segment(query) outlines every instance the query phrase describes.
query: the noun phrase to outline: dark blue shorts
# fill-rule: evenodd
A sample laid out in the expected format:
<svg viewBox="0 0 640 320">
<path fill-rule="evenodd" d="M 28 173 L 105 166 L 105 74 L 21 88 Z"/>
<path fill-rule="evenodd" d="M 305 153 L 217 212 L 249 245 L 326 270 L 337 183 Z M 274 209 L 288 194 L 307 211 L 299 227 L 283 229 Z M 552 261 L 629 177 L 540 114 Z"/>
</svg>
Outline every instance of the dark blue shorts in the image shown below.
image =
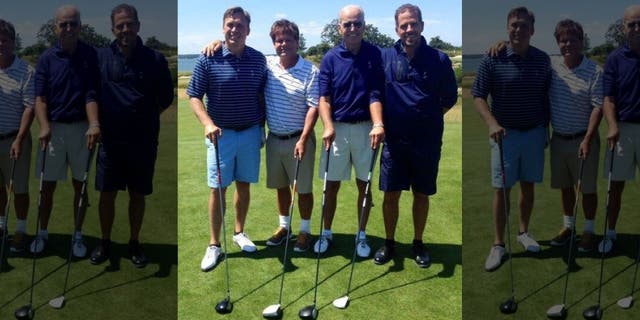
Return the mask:
<svg viewBox="0 0 640 320">
<path fill-rule="evenodd" d="M 424 135 L 420 135 L 419 138 L 391 139 L 386 139 L 382 153 L 380 171 L 380 190 L 387 192 L 407 190 L 411 190 L 428 195 L 433 195 L 437 192 L 436 184 L 439 162 L 441 154 L 442 138 L 442 126 L 437 125 L 433 126 L 425 126 Z M 414 138 L 419 136 L 412 135 Z"/>
<path fill-rule="evenodd" d="M 157 155 L 157 142 L 153 142 L 148 144 L 120 144 L 102 143 L 99 145 L 96 168 L 96 180 L 95 184 L 96 190 L 104 192 L 110 192 L 127 189 L 147 196 L 153 192 L 153 179 L 155 163 Z"/>
</svg>

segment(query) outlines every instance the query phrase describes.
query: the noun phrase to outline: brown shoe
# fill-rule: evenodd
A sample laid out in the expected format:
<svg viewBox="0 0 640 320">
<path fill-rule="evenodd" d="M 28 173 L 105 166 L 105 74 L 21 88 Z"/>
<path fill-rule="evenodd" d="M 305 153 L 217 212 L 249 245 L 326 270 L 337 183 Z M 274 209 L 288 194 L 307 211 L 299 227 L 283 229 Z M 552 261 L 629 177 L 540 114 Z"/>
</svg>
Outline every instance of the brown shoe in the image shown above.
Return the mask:
<svg viewBox="0 0 640 320">
<path fill-rule="evenodd" d="M 560 230 L 558 234 L 550 241 L 550 245 L 558 247 L 563 246 L 568 242 L 571 236 L 571 229 L 564 227 L 564 228 Z"/>
<path fill-rule="evenodd" d="M 26 246 L 26 236 L 24 233 L 20 232 L 16 232 L 10 244 L 10 251 L 15 253 L 22 252 L 25 250 Z"/>
<path fill-rule="evenodd" d="M 581 252 L 588 252 L 592 251 L 595 247 L 595 236 L 593 233 L 589 232 L 583 232 L 578 247 L 578 251 Z"/>
<path fill-rule="evenodd" d="M 277 246 L 283 243 L 283 242 L 287 237 L 287 228 L 286 228 L 279 226 L 270 238 L 266 241 L 267 246 Z M 289 237 L 291 237 L 291 234 L 289 234 Z"/>
<path fill-rule="evenodd" d="M 309 233 L 301 231 L 297 236 L 297 240 L 294 246 L 294 251 L 297 252 L 305 252 L 310 248 L 311 244 L 311 236 Z"/>
</svg>

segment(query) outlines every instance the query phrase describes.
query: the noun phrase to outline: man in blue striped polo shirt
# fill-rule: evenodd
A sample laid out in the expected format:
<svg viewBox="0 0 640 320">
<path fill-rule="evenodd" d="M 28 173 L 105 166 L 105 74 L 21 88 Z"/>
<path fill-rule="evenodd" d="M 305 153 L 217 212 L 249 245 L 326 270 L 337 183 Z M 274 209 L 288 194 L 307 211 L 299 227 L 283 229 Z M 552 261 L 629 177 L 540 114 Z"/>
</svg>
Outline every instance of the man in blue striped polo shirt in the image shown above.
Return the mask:
<svg viewBox="0 0 640 320">
<path fill-rule="evenodd" d="M 626 180 L 634 180 L 636 167 L 640 166 L 638 154 L 640 150 L 640 5 L 631 5 L 625 9 L 623 19 L 623 31 L 626 37 L 627 44 L 618 48 L 609 55 L 605 64 L 603 84 L 604 90 L 604 99 L 603 112 L 608 125 L 607 137 L 609 150 L 615 147 L 614 162 L 612 173 L 611 191 L 609 200 L 610 210 L 608 217 L 608 228 L 606 236 L 607 241 L 602 241 L 599 245 L 599 251 L 611 252 L 616 238 L 616 226 L 621 204 L 621 198 Z M 610 152 L 606 152 L 605 168 L 609 168 Z M 608 169 L 604 174 L 608 174 Z"/>
<path fill-rule="evenodd" d="M 493 199 L 494 237 L 493 245 L 485 263 L 485 270 L 493 271 L 501 265 L 505 253 L 504 242 L 505 212 L 502 188 L 506 188 L 507 202 L 510 190 L 516 181 L 520 181 L 520 193 L 519 197 L 520 219 L 518 241 L 527 251 L 536 252 L 540 250 L 539 244 L 527 233 L 534 202 L 534 183 L 542 181 L 544 161 L 544 150 L 547 140 L 546 127 L 548 123 L 548 91 L 551 72 L 549 58 L 545 53 L 530 45 L 530 39 L 534 32 L 534 14 L 523 6 L 511 10 L 507 17 L 507 26 L 510 43 L 506 51 L 501 52 L 497 57 L 485 56 L 479 68 L 472 89 L 476 109 L 488 127 L 491 147 L 492 177 L 492 184 L 495 189 Z M 506 181 L 503 185 L 498 139 L 500 139 L 504 150 Z M 492 98 L 491 108 L 488 103 L 489 94 Z"/>
<path fill-rule="evenodd" d="M 5 187 L 12 177 L 13 183 L 14 203 L 17 221 L 15 227 L 15 234 L 10 244 L 10 250 L 14 252 L 22 252 L 25 247 L 26 222 L 29 205 L 29 187 L 28 183 L 31 157 L 32 140 L 29 132 L 34 116 L 34 69 L 15 55 L 16 35 L 14 27 L 10 22 L 0 19 L 0 176 L 0 228 L 0 237 L 8 237 L 7 218 L 4 210 L 8 196 L 8 191 Z M 15 161 L 15 170 L 13 178 L 11 175 L 11 161 Z"/>
<path fill-rule="evenodd" d="M 261 53 L 246 45 L 246 38 L 250 31 L 250 14 L 240 7 L 234 7 L 225 11 L 223 18 L 223 32 L 225 36 L 225 44 L 222 50 L 209 57 L 202 55 L 198 58 L 187 92 L 189 96 L 192 110 L 204 128 L 205 141 L 207 148 L 208 184 L 211 189 L 209 204 L 210 229 L 211 233 L 209 244 L 201 263 L 201 270 L 207 271 L 215 267 L 221 255 L 220 240 L 221 213 L 218 192 L 222 192 L 223 198 L 227 187 L 235 180 L 236 190 L 235 199 L 236 217 L 234 241 L 244 252 L 256 252 L 256 246 L 243 231 L 248 210 L 250 191 L 250 184 L 258 181 L 260 161 L 260 149 L 263 137 L 262 128 L 265 117 L 264 107 L 259 98 L 263 91 L 266 78 L 266 59 Z M 215 148 L 213 142 L 215 138 L 219 146 L 219 155 L 221 172 L 217 172 Z M 207 94 L 207 107 L 203 102 L 203 97 Z M 222 185 L 218 184 L 218 177 L 221 173 Z"/>
<path fill-rule="evenodd" d="M 42 207 L 39 231 L 30 248 L 32 252 L 39 253 L 44 249 L 48 234 L 48 223 L 53 203 L 53 197 L 57 181 L 66 179 L 68 165 L 71 169 L 74 192 L 73 204 L 75 231 L 73 237 L 73 254 L 77 257 L 85 257 L 86 247 L 83 242 L 81 232 L 87 201 L 83 201 L 83 208 L 78 208 L 83 178 L 90 151 L 101 136 L 98 119 L 97 88 L 99 81 L 99 71 L 95 49 L 79 40 L 81 26 L 80 13 L 76 7 L 66 5 L 57 9 L 54 28 L 58 39 L 56 44 L 41 55 L 36 68 L 35 84 L 36 98 L 35 113 L 40 126 L 40 148 L 47 146 L 42 199 Z M 39 153 L 36 168 L 40 168 L 41 153 Z"/>
<path fill-rule="evenodd" d="M 320 71 L 320 96 L 319 113 L 324 125 L 323 138 L 323 150 L 330 150 L 330 165 L 328 171 L 325 202 L 326 208 L 324 224 L 321 238 L 314 245 L 314 252 L 326 252 L 332 241 L 332 224 L 336 208 L 337 195 L 341 181 L 350 180 L 351 166 L 355 167 L 358 192 L 356 207 L 360 208 L 365 196 L 366 182 L 372 155 L 371 150 L 377 147 L 384 137 L 384 130 L 382 120 L 382 101 L 381 97 L 384 81 L 380 49 L 363 40 L 365 25 L 364 12 L 360 6 L 349 5 L 342 8 L 339 15 L 339 31 L 343 38 L 341 44 L 327 52 L 322 61 Z M 360 221 L 360 210 L 356 210 L 358 229 L 357 255 L 361 257 L 368 257 L 371 249 L 367 243 L 365 231 L 371 205 L 370 198 L 365 208 L 362 221 Z M 325 157 L 321 157 L 320 168 L 324 168 Z"/>
</svg>

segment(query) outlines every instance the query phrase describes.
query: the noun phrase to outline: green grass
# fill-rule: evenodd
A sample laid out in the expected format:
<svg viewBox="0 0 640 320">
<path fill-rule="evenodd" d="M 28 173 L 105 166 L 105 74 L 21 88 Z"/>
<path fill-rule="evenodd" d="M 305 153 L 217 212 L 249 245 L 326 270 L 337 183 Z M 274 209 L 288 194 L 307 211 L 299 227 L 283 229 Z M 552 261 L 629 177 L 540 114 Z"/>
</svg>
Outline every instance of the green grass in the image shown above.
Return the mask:
<svg viewBox="0 0 640 320">
<path fill-rule="evenodd" d="M 59 183 L 55 194 L 54 205 L 49 227 L 49 243 L 44 255 L 37 259 L 33 303 L 36 313 L 36 319 L 174 319 L 177 312 L 177 267 L 176 167 L 176 104 L 161 116 L 161 131 L 153 194 L 147 197 L 146 215 L 140 238 L 150 262 L 145 269 L 136 269 L 127 258 L 127 244 L 129 237 L 128 219 L 126 205 L 128 195 L 121 192 L 117 200 L 116 217 L 112 237 L 114 244 L 111 261 L 99 266 L 92 266 L 88 259 L 74 260 L 71 268 L 65 307 L 60 310 L 50 308 L 47 301 L 62 294 L 72 223 L 72 190 L 69 182 Z M 8 266 L 0 275 L 0 319 L 14 319 L 13 312 L 22 305 L 28 304 L 32 261 L 30 254 L 11 255 L 8 259 Z M 99 196 L 94 188 L 95 166 L 91 166 L 88 191 L 90 202 L 84 225 L 85 242 L 89 252 L 99 243 L 100 235 L 97 209 Z M 38 180 L 32 178 L 30 182 L 31 206 L 29 212 L 28 233 L 33 234 L 37 212 Z M 38 126 L 36 121 L 31 131 L 36 142 Z M 12 229 L 16 218 L 12 211 L 9 221 Z"/>
<path fill-rule="evenodd" d="M 544 319 L 548 308 L 562 302 L 566 265 L 566 248 L 551 248 L 549 242 L 562 226 L 559 190 L 552 190 L 549 186 L 548 150 L 543 184 L 536 184 L 534 209 L 529 230 L 542 245 L 542 252 L 535 254 L 525 252 L 515 239 L 519 213 L 516 200 L 517 186 L 511 193 L 511 229 L 513 252 L 513 264 L 516 298 L 519 302 L 517 314 L 508 316 L 502 315 L 498 309 L 499 304 L 510 297 L 509 266 L 508 262 L 492 273 L 484 272 L 484 262 L 493 241 L 493 227 L 491 205 L 493 190 L 490 184 L 489 153 L 488 133 L 486 127 L 474 109 L 473 102 L 467 91 L 473 79 L 465 78 L 463 82 L 463 120 L 465 124 L 463 132 L 463 209 L 464 215 L 463 236 L 463 257 L 465 273 L 463 280 L 463 319 Z M 630 294 L 639 225 L 638 204 L 637 195 L 639 191 L 637 182 L 627 183 L 623 198 L 623 205 L 617 229 L 618 233 L 617 249 L 613 255 L 605 260 L 601 306 L 607 319 L 640 319 L 640 312 L 637 306 L 629 310 L 622 310 L 616 304 L 617 300 Z M 569 314 L 568 319 L 582 319 L 582 310 L 597 303 L 600 266 L 600 254 L 593 252 L 588 254 L 578 253 L 576 262 L 579 268 L 570 274 L 566 304 Z M 598 187 L 599 201 L 595 230 L 598 235 L 602 234 L 605 213 L 606 179 L 600 179 Z M 584 219 L 581 208 L 577 219 L 577 230 L 581 233 Z M 606 134 L 606 123 L 600 126 L 601 137 Z M 601 160 L 604 156 L 604 149 L 601 149 Z"/>
<path fill-rule="evenodd" d="M 425 238 L 434 262 L 429 269 L 419 269 L 409 257 L 413 232 L 410 210 L 412 197 L 406 193 L 401 199 L 401 213 L 396 240 L 400 243 L 396 259 L 385 266 L 375 266 L 371 259 L 356 262 L 350 296 L 351 303 L 347 310 L 338 310 L 331 305 L 332 300 L 345 294 L 353 249 L 353 235 L 356 229 L 356 190 L 353 182 L 343 183 L 339 194 L 337 212 L 334 224 L 334 247 L 321 259 L 317 302 L 321 317 L 327 319 L 461 319 L 461 172 L 461 120 L 457 120 L 446 122 L 439 182 L 439 193 L 432 198 Z M 192 114 L 186 99 L 180 99 L 178 110 L 179 138 L 178 144 L 179 216 L 178 319 L 259 319 L 264 308 L 277 302 L 282 266 L 282 247 L 267 248 L 265 242 L 277 225 L 275 191 L 266 189 L 263 150 L 260 182 L 251 186 L 251 202 L 245 230 L 258 246 L 258 252 L 251 254 L 243 253 L 232 243 L 230 233 L 234 215 L 231 208 L 227 217 L 227 232 L 232 299 L 234 303 L 234 312 L 223 317 L 216 314 L 213 308 L 226 295 L 224 263 L 206 274 L 200 271 L 199 264 L 209 239 L 207 205 L 209 190 L 206 185 L 205 168 L 205 151 L 201 126 Z M 316 262 L 314 253 L 290 253 L 291 263 L 287 268 L 283 295 L 284 319 L 298 319 L 297 313 L 303 307 L 312 303 Z M 378 191 L 378 167 L 376 165 L 373 182 L 374 205 L 367 229 L 373 252 L 382 245 L 384 237 L 382 218 L 382 192 Z M 322 192 L 322 180 L 316 179 L 314 183 L 315 204 L 311 224 L 312 233 L 317 236 Z M 293 218 L 294 231 L 298 231 L 299 217 L 297 206 Z M 227 191 L 227 205 L 232 208 L 233 186 Z M 316 135 L 320 134 L 323 126 L 320 122 L 316 127 Z"/>
</svg>

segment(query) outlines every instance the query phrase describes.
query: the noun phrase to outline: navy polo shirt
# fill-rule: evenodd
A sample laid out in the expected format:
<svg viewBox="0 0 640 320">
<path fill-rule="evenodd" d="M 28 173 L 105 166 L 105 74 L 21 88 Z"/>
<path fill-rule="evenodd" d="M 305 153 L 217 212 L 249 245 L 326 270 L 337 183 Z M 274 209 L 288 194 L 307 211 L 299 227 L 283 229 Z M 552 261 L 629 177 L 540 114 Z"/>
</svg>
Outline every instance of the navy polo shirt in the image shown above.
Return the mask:
<svg viewBox="0 0 640 320">
<path fill-rule="evenodd" d="M 334 121 L 343 122 L 353 122 L 370 120 L 370 114 L 369 107 L 371 103 L 382 102 L 382 94 L 384 79 L 380 49 L 363 40 L 360 50 L 356 56 L 346 49 L 343 43 L 327 52 L 321 62 L 319 82 L 320 96 L 326 96 L 331 98 L 332 117 Z"/>
<path fill-rule="evenodd" d="M 624 121 L 640 123 L 640 57 L 629 48 L 628 44 L 614 50 L 607 58 L 604 68 L 603 82 L 604 96 L 610 96 L 614 98 L 616 109 L 617 117 L 619 121 Z"/>
<path fill-rule="evenodd" d="M 451 62 L 446 54 L 427 45 L 426 40 L 422 37 L 421 44 L 410 61 L 399 39 L 392 48 L 382 48 L 386 84 L 385 103 L 383 110 L 385 123 L 385 134 L 390 135 L 400 134 L 407 130 L 409 126 L 414 124 L 420 126 L 424 123 L 423 118 L 434 118 L 439 119 L 443 118 L 442 108 L 451 108 L 457 100 L 457 85 Z"/>
<path fill-rule="evenodd" d="M 36 96 L 46 97 L 49 120 L 59 122 L 71 122 L 86 120 L 86 104 L 96 101 L 99 78 L 99 74 L 96 50 L 79 40 L 74 54 L 70 55 L 63 51 L 59 43 L 45 51 L 39 58 L 36 69 L 35 82 Z"/>
<path fill-rule="evenodd" d="M 208 114 L 218 127 L 231 128 L 243 127 L 264 123 L 265 115 L 264 105 L 259 100 L 259 95 L 263 93 L 267 73 L 266 60 L 263 54 L 247 45 L 239 58 L 230 52 L 225 45 L 222 50 L 217 51 L 213 56 L 200 55 L 197 61 L 186 93 L 191 97 L 202 99 L 205 94 L 207 95 L 206 109 Z"/>
<path fill-rule="evenodd" d="M 162 54 L 143 45 L 142 40 L 138 37 L 136 47 L 128 62 L 120 51 L 116 41 L 112 42 L 111 47 L 98 49 L 98 56 L 101 76 L 100 105 L 99 112 L 103 141 L 157 141 L 159 130 L 159 117 L 161 112 L 170 106 L 174 98 L 173 83 L 166 59 Z"/>
<path fill-rule="evenodd" d="M 490 110 L 500 125 L 506 128 L 524 130 L 547 125 L 549 117 L 549 105 L 548 92 L 551 75 L 550 59 L 546 53 L 532 46 L 528 50 L 526 56 L 521 56 L 515 53 L 510 46 L 495 57 L 485 56 L 480 65 L 472 88 L 472 94 L 474 98 L 478 97 L 486 99 L 490 94 L 492 98 Z"/>
</svg>

